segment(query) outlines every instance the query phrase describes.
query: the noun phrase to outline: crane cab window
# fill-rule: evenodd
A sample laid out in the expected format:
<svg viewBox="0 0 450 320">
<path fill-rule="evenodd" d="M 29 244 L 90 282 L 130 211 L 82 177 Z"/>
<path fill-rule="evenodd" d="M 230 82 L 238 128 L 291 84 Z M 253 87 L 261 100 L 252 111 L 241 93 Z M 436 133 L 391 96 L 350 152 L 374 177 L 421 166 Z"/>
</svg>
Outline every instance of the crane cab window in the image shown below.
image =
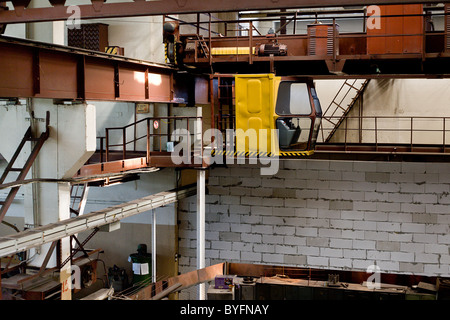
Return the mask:
<svg viewBox="0 0 450 320">
<path fill-rule="evenodd" d="M 281 116 L 282 115 L 310 115 L 312 111 L 311 105 L 310 94 L 308 86 L 306 83 L 298 83 L 292 82 L 284 81 L 280 83 L 278 93 L 276 107 L 276 113 Z"/>
<path fill-rule="evenodd" d="M 318 110 L 321 115 L 320 105 L 313 87 L 306 83 L 302 82 L 282 81 L 279 87 L 275 111 L 278 117 L 276 120 L 276 129 L 278 129 L 279 146 L 281 150 L 309 150 L 315 143 L 319 122 L 314 120 Z"/>
</svg>

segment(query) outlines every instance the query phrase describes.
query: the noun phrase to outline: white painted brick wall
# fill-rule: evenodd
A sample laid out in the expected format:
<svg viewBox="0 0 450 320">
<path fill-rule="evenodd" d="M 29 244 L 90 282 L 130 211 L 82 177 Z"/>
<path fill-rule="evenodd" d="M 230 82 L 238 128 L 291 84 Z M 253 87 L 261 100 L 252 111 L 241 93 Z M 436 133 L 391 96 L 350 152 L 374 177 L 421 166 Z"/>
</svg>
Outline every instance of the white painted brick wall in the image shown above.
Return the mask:
<svg viewBox="0 0 450 320">
<path fill-rule="evenodd" d="M 284 161 L 280 164 L 280 171 L 274 176 L 261 176 L 258 166 L 240 165 L 211 169 L 208 186 L 206 222 L 207 262 L 212 264 L 223 261 L 365 271 L 368 266 L 376 262 L 383 272 L 421 274 L 431 276 L 450 276 L 450 164 L 406 163 L 312 160 L 304 159 Z M 181 201 L 179 207 L 180 271 L 195 269 L 196 241 L 196 211 L 195 196 Z"/>
</svg>

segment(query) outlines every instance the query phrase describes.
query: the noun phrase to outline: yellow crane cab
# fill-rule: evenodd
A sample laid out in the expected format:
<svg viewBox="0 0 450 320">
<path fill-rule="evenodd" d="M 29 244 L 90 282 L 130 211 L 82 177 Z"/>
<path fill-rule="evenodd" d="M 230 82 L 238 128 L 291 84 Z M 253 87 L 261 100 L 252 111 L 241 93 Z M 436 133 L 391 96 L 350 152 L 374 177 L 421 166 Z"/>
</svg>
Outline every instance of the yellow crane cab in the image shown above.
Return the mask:
<svg viewBox="0 0 450 320">
<path fill-rule="evenodd" d="M 249 155 L 265 155 L 286 157 L 311 155 L 314 151 L 321 122 L 322 112 L 319 100 L 312 80 L 278 77 L 272 74 L 236 75 L 235 80 L 236 118 L 236 153 L 245 153 Z M 256 143 L 251 143 L 248 131 L 260 132 Z"/>
</svg>

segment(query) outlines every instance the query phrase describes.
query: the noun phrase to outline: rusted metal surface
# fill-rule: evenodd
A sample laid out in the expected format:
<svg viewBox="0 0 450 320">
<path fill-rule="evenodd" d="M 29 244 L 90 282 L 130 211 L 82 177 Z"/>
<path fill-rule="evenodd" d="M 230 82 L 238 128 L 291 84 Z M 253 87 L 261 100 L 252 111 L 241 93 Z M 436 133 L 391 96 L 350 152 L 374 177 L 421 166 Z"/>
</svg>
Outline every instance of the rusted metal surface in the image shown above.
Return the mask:
<svg viewBox="0 0 450 320">
<path fill-rule="evenodd" d="M 145 102 L 186 103 L 185 99 L 189 99 L 193 103 L 208 103 L 207 79 L 201 76 L 191 76 L 194 81 L 203 85 L 193 92 L 188 92 L 182 81 L 173 81 L 177 76 L 176 69 L 169 66 L 99 52 L 6 37 L 0 37 L 0 69 L 2 73 L 0 80 L 0 98 L 26 97 L 72 100 L 140 101 Z M 180 86 L 174 89 L 174 84 Z"/>
<path fill-rule="evenodd" d="M 450 56 L 445 44 L 450 28 L 446 28 L 443 32 L 430 30 L 428 21 L 434 16 L 441 16 L 445 14 L 443 6 L 435 12 L 423 12 L 421 3 L 412 5 L 382 6 L 381 29 L 365 28 L 359 32 L 339 32 L 338 19 L 360 19 L 365 26 L 370 16 L 363 13 L 349 16 L 345 10 L 339 15 L 337 11 L 333 17 L 316 15 L 318 21 L 324 23 L 308 26 L 308 34 L 296 34 L 296 28 L 291 28 L 290 34 L 278 34 L 275 38 L 271 35 L 257 35 L 250 33 L 246 35 L 227 36 L 227 29 L 224 35 L 214 36 L 207 40 L 199 38 L 195 35 L 180 35 L 181 39 L 186 44 L 182 60 L 186 64 L 208 69 L 212 65 L 215 71 L 221 73 L 239 72 L 246 73 L 259 73 L 276 71 L 277 75 L 298 75 L 323 76 L 350 75 L 390 77 L 402 74 L 427 76 L 431 74 L 448 75 L 450 71 L 448 60 Z M 272 43 L 274 39 L 285 47 L 284 54 L 265 55 L 261 48 Z M 214 24 L 224 24 L 224 28 L 231 23 L 239 23 L 247 29 L 253 29 L 251 21 L 227 20 L 229 21 L 213 21 Z M 247 54 L 234 54 L 232 49 L 250 47 Z M 206 46 L 211 55 L 203 56 L 199 46 Z M 291 12 L 296 21 L 311 20 L 311 17 L 299 18 Z M 270 22 L 278 19 L 273 18 L 253 19 Z M 205 26 L 206 22 L 198 23 L 209 31 L 210 25 Z M 325 21 L 334 21 L 327 26 Z M 229 50 L 230 54 L 223 54 Z"/>
<path fill-rule="evenodd" d="M 105 179 L 109 175 L 125 172 L 138 169 L 146 168 L 150 167 L 147 164 L 146 157 L 135 158 L 129 159 L 97 163 L 91 164 L 87 164 L 81 167 L 77 174 L 74 178 L 92 177 L 95 176 L 105 175 Z"/>
<path fill-rule="evenodd" d="M 422 16 L 423 10 L 423 4 L 416 5 L 398 5 L 380 6 L 381 16 L 388 16 L 386 17 L 381 17 L 380 28 L 367 28 L 367 54 L 385 54 L 394 53 L 399 54 L 422 53 L 423 49 L 423 44 L 424 20 Z"/>
<path fill-rule="evenodd" d="M 448 28 L 443 32 L 428 32 L 424 20 L 430 17 L 422 12 L 421 7 L 428 1 L 398 1 L 391 2 L 375 1 L 370 4 L 391 4 L 382 6 L 382 28 L 362 30 L 358 33 L 345 34 L 334 31 L 332 39 L 327 36 L 332 43 L 333 55 L 323 54 L 308 55 L 310 47 L 307 43 L 322 42 L 324 37 L 281 33 L 276 39 L 287 48 L 287 54 L 270 56 L 251 54 L 252 50 L 271 41 L 260 35 L 256 36 L 251 31 L 247 37 L 213 37 L 212 26 L 217 23 L 222 23 L 226 26 L 238 21 L 204 21 L 206 28 L 197 24 L 197 30 L 206 29 L 209 35 L 204 38 L 196 35 L 188 41 L 194 42 L 194 50 L 190 52 L 185 51 L 184 63 L 203 67 L 209 71 L 212 65 L 219 72 L 234 70 L 246 72 L 265 72 L 275 70 L 279 74 L 349 74 L 378 74 L 387 76 L 400 73 L 411 74 L 448 74 L 450 70 L 441 66 L 450 65 L 446 59 L 450 57 L 446 43 Z M 224 4 L 214 1 L 203 3 L 199 0 L 190 0 L 182 3 L 172 2 L 168 4 L 161 1 L 137 1 L 133 3 L 111 3 L 95 2 L 95 6 L 89 5 L 81 5 L 81 18 L 89 18 L 89 9 L 97 17 L 139 15 L 148 15 L 152 12 L 159 14 L 212 12 L 246 10 L 253 10 L 251 5 L 265 9 L 306 8 L 326 7 L 332 4 L 325 2 L 319 4 L 312 1 L 283 1 L 283 3 L 270 1 L 252 1 L 241 8 L 242 4 L 234 1 Z M 116 82 L 114 89 L 104 81 L 90 91 L 93 97 L 104 99 L 129 99 L 148 100 L 148 91 L 128 80 L 121 87 L 122 80 L 130 77 L 128 70 L 113 65 L 113 71 L 100 70 L 90 76 L 104 77 Z M 27 19 L 27 15 L 41 10 L 41 18 L 48 15 L 47 20 L 54 20 L 56 12 L 66 7 L 57 6 L 48 8 L 31 8 L 17 12 L 13 10 L 0 12 L 0 24 L 2 16 L 12 14 L 18 19 Z M 212 48 L 248 47 L 249 54 L 231 55 L 212 55 Z M 279 13 L 285 21 L 296 23 L 306 18 L 299 17 L 295 11 Z M 333 29 L 338 30 L 335 19 L 347 18 L 348 10 L 342 10 L 343 15 L 338 15 L 339 11 L 333 11 L 337 16 L 322 19 L 333 19 Z M 39 93 L 39 75 L 30 75 L 27 80 L 35 82 L 35 93 Z M 89 61 L 78 61 L 78 73 L 82 74 L 83 65 L 89 66 Z M 240 25 L 247 22 L 249 30 L 254 30 L 253 21 L 239 21 Z M 77 81 L 78 95 L 83 98 L 81 81 Z M 74 91 L 75 82 L 63 87 Z M 158 102 L 158 97 L 167 102 L 167 95 L 154 97 Z M 333 6 L 338 6 L 345 1 L 333 2 Z M 437 14 L 441 15 L 446 14 L 443 7 Z M 357 19 L 369 19 L 364 13 Z M 25 63 L 37 64 L 26 59 Z M 95 80 L 90 86 L 99 83 Z M 137 73 L 147 71 L 138 69 Z M 205 54 L 205 46 L 209 54 Z M 39 59 L 39 53 L 35 58 Z M 45 89 L 42 94 L 46 95 Z"/>
<path fill-rule="evenodd" d="M 202 117 L 196 117 L 167 116 L 169 117 L 148 117 L 123 127 L 105 128 L 106 136 L 100 138 L 100 148 L 82 168 L 78 172 L 75 178 L 79 178 L 121 173 L 139 169 L 152 168 L 177 167 L 206 167 L 205 159 L 203 156 L 203 136 L 201 128 L 197 133 L 196 125 L 201 124 Z M 172 156 L 172 152 L 167 150 L 167 142 L 177 143 L 177 141 L 173 141 L 173 131 L 177 129 L 184 129 L 189 133 L 189 137 L 182 136 L 182 139 L 190 139 L 191 143 L 196 143 L 197 149 L 193 148 L 189 160 L 179 164 L 174 163 Z M 180 138 L 180 133 L 176 135 Z"/>
<path fill-rule="evenodd" d="M 361 0 L 328 0 L 324 1 L 306 0 L 299 1 L 293 0 L 285 0 L 281 2 L 269 0 L 248 0 L 244 1 L 234 0 L 230 0 L 225 2 L 217 0 L 206 1 L 198 0 L 190 0 L 164 1 L 161 0 L 157 1 L 144 1 L 109 3 L 105 3 L 102 1 L 92 1 L 92 4 L 78 5 L 82 19 L 104 18 L 174 14 L 209 12 L 230 12 L 254 10 L 301 8 L 333 7 L 363 5 L 368 4 Z M 67 6 L 61 5 L 50 7 L 28 8 L 29 0 L 12 0 L 15 10 L 4 11 L 0 12 L 0 23 L 40 22 L 45 21 L 66 20 L 71 17 L 73 13 Z M 392 1 L 384 0 L 374 0 L 369 3 L 373 5 L 386 4 L 430 3 L 436 3 L 431 0 L 396 0 Z"/>
</svg>

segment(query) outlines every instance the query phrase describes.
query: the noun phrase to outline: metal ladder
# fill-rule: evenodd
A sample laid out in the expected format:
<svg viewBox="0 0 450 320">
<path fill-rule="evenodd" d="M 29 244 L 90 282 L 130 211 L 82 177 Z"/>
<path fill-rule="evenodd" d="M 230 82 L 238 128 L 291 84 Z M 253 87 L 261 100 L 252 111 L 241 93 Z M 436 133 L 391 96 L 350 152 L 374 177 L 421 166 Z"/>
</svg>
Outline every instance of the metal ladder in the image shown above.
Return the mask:
<svg viewBox="0 0 450 320">
<path fill-rule="evenodd" d="M 350 80 L 346 79 L 331 102 L 328 107 L 323 114 L 322 119 L 333 125 L 332 127 L 327 135 L 327 137 L 322 140 L 326 143 L 329 142 L 334 134 L 346 117 L 356 102 L 360 97 L 364 91 L 368 84 L 370 80 L 366 78 L 359 86 L 357 83 L 359 79 Z M 322 123 L 322 135 L 324 138 L 324 130 L 327 130 Z M 343 106 L 348 99 L 350 99 L 347 105 Z M 351 96 L 351 92 L 353 92 L 353 96 Z M 341 98 L 341 93 L 343 95 Z"/>
<path fill-rule="evenodd" d="M 234 77 L 222 77 L 218 76 L 217 97 L 217 112 L 215 116 L 216 118 L 216 128 L 223 132 L 227 129 L 235 129 L 235 120 L 234 113 L 235 115 L 234 86 Z"/>
<path fill-rule="evenodd" d="M 15 182 L 19 183 L 25 179 L 45 141 L 49 138 L 49 122 L 50 114 L 47 110 L 46 119 L 46 130 L 38 138 L 34 138 L 32 133 L 31 125 L 26 132 L 22 140 L 5 170 L 0 178 L 0 184 L 4 184 L 3 183 L 10 172 L 20 172 Z M 19 185 L 12 187 L 5 200 L 0 202 L 1 207 L 0 210 L 0 222 L 3 220 L 17 193 L 21 186 Z M 35 142 L 33 149 L 25 163 L 23 167 L 13 167 L 15 162 L 21 153 L 22 150 L 26 143 L 27 142 Z"/>
<path fill-rule="evenodd" d="M 206 40 L 204 39 L 203 35 L 197 34 L 198 41 L 200 45 L 202 51 L 206 59 L 207 58 L 209 57 L 209 48 L 206 44 Z"/>
</svg>

